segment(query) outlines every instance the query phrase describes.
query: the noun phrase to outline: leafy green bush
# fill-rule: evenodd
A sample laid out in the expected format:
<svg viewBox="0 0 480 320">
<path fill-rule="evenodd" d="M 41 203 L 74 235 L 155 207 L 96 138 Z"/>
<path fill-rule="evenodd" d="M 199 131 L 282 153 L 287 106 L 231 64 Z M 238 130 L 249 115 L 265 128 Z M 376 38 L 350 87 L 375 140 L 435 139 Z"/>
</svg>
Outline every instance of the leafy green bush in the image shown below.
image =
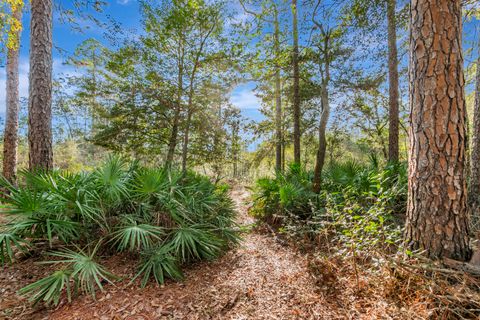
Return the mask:
<svg viewBox="0 0 480 320">
<path fill-rule="evenodd" d="M 274 178 L 264 178 L 257 181 L 254 197 L 254 205 L 251 212 L 256 216 L 270 223 L 275 222 L 279 225 L 279 230 L 292 237 L 315 240 L 321 235 L 328 234 L 329 239 L 350 247 L 361 248 L 370 248 L 379 244 L 393 244 L 399 242 L 401 231 L 398 222 L 397 216 L 404 213 L 406 208 L 407 184 L 406 168 L 404 164 L 388 164 L 384 167 L 380 168 L 377 161 L 373 161 L 368 165 L 363 165 L 351 160 L 340 163 L 333 163 L 326 167 L 322 175 L 322 190 L 319 195 L 312 192 L 312 174 L 296 166 L 292 166 L 285 174 L 277 173 Z"/>
<path fill-rule="evenodd" d="M 311 208 L 318 200 L 318 196 L 312 190 L 312 182 L 313 174 L 306 171 L 298 165 L 292 164 L 285 173 L 277 172 L 275 178 L 263 178 L 258 180 L 254 189 L 254 204 L 251 213 L 258 218 L 263 219 L 272 223 L 280 222 L 285 215 L 307 218 L 311 213 Z"/>
<path fill-rule="evenodd" d="M 63 291 L 70 297 L 70 285 L 84 293 L 95 295 L 96 288 L 102 290 L 102 281 L 110 282 L 113 276 L 96 261 L 97 252 L 127 251 L 140 257 L 137 277 L 142 275 L 142 287 L 153 277 L 158 283 L 163 283 L 167 277 L 176 280 L 183 278 L 179 265 L 199 259 L 213 259 L 239 240 L 233 203 L 229 197 L 227 186 L 212 184 L 208 178 L 191 172 L 185 174 L 161 168 L 145 168 L 136 163 L 127 163 L 118 157 L 111 157 L 103 165 L 92 172 L 74 174 L 60 171 L 31 173 L 26 171 L 20 172 L 20 182 L 18 188 L 2 180 L 4 204 L 2 211 L 11 218 L 0 232 L 0 262 L 11 262 L 14 258 L 14 248 L 22 250 L 29 244 L 34 251 L 36 243 L 48 241 L 50 247 L 57 250 L 49 254 L 56 259 L 46 262 L 59 265 L 60 269 L 47 278 L 38 281 L 22 289 L 21 293 L 30 295 L 33 301 L 57 304 Z M 95 249 L 87 251 L 93 244 Z"/>
</svg>

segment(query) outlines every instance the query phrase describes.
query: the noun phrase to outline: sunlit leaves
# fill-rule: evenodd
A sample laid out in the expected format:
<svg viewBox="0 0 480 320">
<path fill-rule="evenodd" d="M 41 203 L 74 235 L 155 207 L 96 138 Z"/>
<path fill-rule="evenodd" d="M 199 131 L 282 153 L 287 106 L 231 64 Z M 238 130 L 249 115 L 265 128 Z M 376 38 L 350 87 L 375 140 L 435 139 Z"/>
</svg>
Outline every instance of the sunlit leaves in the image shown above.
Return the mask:
<svg viewBox="0 0 480 320">
<path fill-rule="evenodd" d="M 139 270 L 135 277 L 132 281 L 141 276 L 142 276 L 141 285 L 144 288 L 152 276 L 158 284 L 162 284 L 165 282 L 165 278 L 170 278 L 174 280 L 179 280 L 183 278 L 183 275 L 178 265 L 177 259 L 171 252 L 171 248 L 168 246 L 160 246 L 162 247 L 155 248 L 145 251 L 142 255 L 142 261 L 140 264 Z"/>
<path fill-rule="evenodd" d="M 47 304 L 52 304 L 56 305 L 58 304 L 62 294 L 65 291 L 67 295 L 68 301 L 71 301 L 72 288 L 70 283 L 71 279 L 71 270 L 58 270 L 50 275 L 35 282 L 19 290 L 19 294 L 31 296 L 28 299 L 36 304 L 42 301 Z"/>
</svg>

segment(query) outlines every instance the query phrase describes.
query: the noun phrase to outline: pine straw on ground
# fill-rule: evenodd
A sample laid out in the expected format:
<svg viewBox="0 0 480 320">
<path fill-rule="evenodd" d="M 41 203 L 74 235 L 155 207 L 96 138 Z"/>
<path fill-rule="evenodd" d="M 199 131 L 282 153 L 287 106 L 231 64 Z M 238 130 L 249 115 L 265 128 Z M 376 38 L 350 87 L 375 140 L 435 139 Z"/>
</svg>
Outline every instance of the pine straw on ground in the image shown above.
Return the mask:
<svg viewBox="0 0 480 320">
<path fill-rule="evenodd" d="M 441 301 L 455 288 L 456 292 L 475 301 L 480 301 L 477 291 L 462 290 L 462 284 L 455 283 L 445 277 L 433 283 L 427 271 L 383 261 L 377 263 L 371 258 L 358 257 L 354 260 L 341 252 L 334 256 L 318 253 L 303 254 L 268 232 L 263 232 L 261 227 L 244 235 L 242 243 L 214 262 L 202 262 L 191 266 L 185 270 L 185 280 L 181 282 L 167 282 L 163 287 L 152 283 L 142 290 L 137 283 L 129 285 L 127 280 L 135 274 L 135 262 L 127 256 L 117 255 L 101 262 L 115 274 L 122 275 L 126 280 L 105 286 L 106 291 L 98 294 L 95 301 L 89 296 L 77 297 L 70 305 L 64 301 L 55 309 L 46 309 L 42 307 L 32 308 L 25 299 L 15 295 L 16 290 L 49 272 L 45 267 L 32 264 L 32 258 L 3 270 L 0 279 L 0 319 L 203 319 L 412 319 L 443 318 L 459 318 L 443 312 Z M 239 210 L 239 222 L 243 225 L 252 225 L 255 221 L 246 214 L 250 195 L 244 188 L 238 187 L 231 192 Z M 450 284 L 451 289 L 445 288 L 445 284 Z"/>
</svg>

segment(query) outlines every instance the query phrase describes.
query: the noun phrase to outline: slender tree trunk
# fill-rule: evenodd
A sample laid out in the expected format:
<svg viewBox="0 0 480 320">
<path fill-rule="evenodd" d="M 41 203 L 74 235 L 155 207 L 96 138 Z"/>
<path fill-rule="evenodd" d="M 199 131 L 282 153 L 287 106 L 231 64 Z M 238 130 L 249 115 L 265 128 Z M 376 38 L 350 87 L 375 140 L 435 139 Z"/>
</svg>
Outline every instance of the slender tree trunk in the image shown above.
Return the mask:
<svg viewBox="0 0 480 320">
<path fill-rule="evenodd" d="M 232 131 L 232 133 L 233 151 L 233 176 L 236 177 L 238 176 L 238 160 L 239 156 L 238 137 L 238 128 L 236 125 Z"/>
<path fill-rule="evenodd" d="M 166 162 L 166 167 L 171 167 L 175 153 L 177 142 L 179 126 L 180 118 L 180 114 L 181 110 L 179 105 L 177 105 L 175 110 L 173 122 L 171 135 L 169 140 L 167 157 Z"/>
<path fill-rule="evenodd" d="M 282 127 L 282 112 L 281 89 L 280 66 L 277 60 L 275 63 L 275 105 L 276 115 L 275 119 L 276 129 L 276 165 L 275 167 L 277 171 L 282 171 L 282 142 L 283 138 Z M 274 44 L 275 56 L 278 61 L 280 52 L 280 31 L 278 17 L 278 12 L 275 8 L 274 33 Z"/>
<path fill-rule="evenodd" d="M 480 56 L 477 61 L 476 70 L 475 105 L 474 103 L 473 117 L 472 144 L 470 166 L 470 174 L 469 197 L 469 202 L 473 225 L 476 230 L 478 230 L 478 224 L 480 221 Z"/>
<path fill-rule="evenodd" d="M 192 116 L 195 111 L 193 106 L 194 86 L 197 72 L 199 65 L 201 54 L 202 56 L 204 46 L 209 36 L 213 30 L 213 25 L 212 28 L 208 31 L 206 35 L 202 40 L 199 49 L 196 54 L 192 71 L 190 78 L 189 90 L 188 94 L 187 115 L 187 121 L 185 131 L 183 148 L 182 153 L 182 170 L 185 174 L 187 168 L 188 148 L 189 138 L 189 134 Z"/>
<path fill-rule="evenodd" d="M 388 160 L 392 162 L 397 162 L 399 159 L 399 111 L 398 66 L 396 35 L 396 19 L 395 15 L 396 7 L 396 0 L 388 0 L 387 5 L 388 35 L 388 58 L 389 80 L 389 137 L 388 156 Z"/>
<path fill-rule="evenodd" d="M 193 111 L 190 106 L 189 109 L 187 113 L 186 125 L 184 135 L 184 140 L 182 154 L 182 172 L 185 173 L 187 169 L 188 149 L 189 140 L 189 136 L 191 121 Z"/>
<path fill-rule="evenodd" d="M 38 169 L 49 170 L 53 168 L 52 133 L 52 47 L 52 0 L 31 0 L 30 58 L 29 87 L 29 114 L 28 118 L 29 128 L 28 132 L 29 150 L 29 164 L 30 170 L 34 170 Z"/>
<path fill-rule="evenodd" d="M 294 141 L 294 162 L 300 165 L 301 157 L 301 149 L 300 151 L 301 143 L 300 120 L 300 107 L 299 76 L 299 57 L 298 34 L 298 19 L 297 0 L 292 0 L 293 26 L 293 55 L 292 59 L 293 67 L 293 103 Z"/>
<path fill-rule="evenodd" d="M 3 174 L 6 179 L 13 183 L 16 181 L 17 163 L 18 131 L 18 115 L 20 107 L 19 86 L 19 43 L 21 32 L 19 29 L 14 35 L 16 44 L 13 48 L 8 48 L 7 56 L 6 75 L 6 120 L 4 132 L 4 147 L 3 170 Z M 21 22 L 22 20 L 22 6 L 19 6 L 13 14 L 14 19 Z"/>
<path fill-rule="evenodd" d="M 462 48 L 462 21 L 461 0 L 412 0 L 411 10 L 410 61 L 410 102 L 411 114 L 408 197 L 408 204 L 405 235 L 406 243 L 413 249 L 423 250 L 430 258 L 440 258 L 444 257 L 461 260 L 467 260 L 472 252 L 469 248 L 466 181 L 465 177 L 466 121 Z"/>
<path fill-rule="evenodd" d="M 323 81 L 321 97 L 322 112 L 320 120 L 319 131 L 319 145 L 317 153 L 316 162 L 314 171 L 313 186 L 313 190 L 315 193 L 319 193 L 321 189 L 321 175 L 323 168 L 325 160 L 326 148 L 326 129 L 328 122 L 330 111 L 329 101 L 328 94 L 327 81 Z"/>
<path fill-rule="evenodd" d="M 175 106 L 173 122 L 171 135 L 169 140 L 167 157 L 165 167 L 170 168 L 173 162 L 176 147 L 177 143 L 179 126 L 180 122 L 181 109 L 183 90 L 183 61 L 179 62 L 178 76 L 177 101 L 177 105 Z M 178 49 L 182 52 L 178 55 L 180 55 L 182 61 L 183 59 L 183 49 Z"/>
<path fill-rule="evenodd" d="M 326 129 L 328 122 L 330 111 L 328 87 L 330 78 L 330 58 L 329 53 L 330 47 L 328 34 L 324 34 L 324 46 L 323 50 L 324 54 L 324 69 L 322 73 L 321 102 L 322 112 L 320 120 L 319 129 L 319 147 L 317 152 L 316 163 L 314 171 L 313 186 L 313 190 L 315 193 L 319 193 L 321 189 L 321 176 L 325 160 L 326 148 Z"/>
</svg>

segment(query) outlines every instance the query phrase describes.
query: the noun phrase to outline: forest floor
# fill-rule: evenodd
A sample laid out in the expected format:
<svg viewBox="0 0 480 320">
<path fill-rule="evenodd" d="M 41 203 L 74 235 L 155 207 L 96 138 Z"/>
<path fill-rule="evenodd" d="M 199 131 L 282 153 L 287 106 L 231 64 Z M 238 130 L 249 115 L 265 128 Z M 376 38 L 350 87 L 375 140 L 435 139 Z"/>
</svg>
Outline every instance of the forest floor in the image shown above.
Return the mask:
<svg viewBox="0 0 480 320">
<path fill-rule="evenodd" d="M 78 297 L 71 303 L 62 302 L 58 307 L 48 309 L 41 306 L 33 308 L 27 300 L 16 295 L 18 289 L 51 271 L 44 265 L 34 264 L 34 257 L 4 269 L 0 274 L 0 319 L 204 319 L 390 319 L 389 314 L 398 314 L 399 309 L 385 300 L 369 294 L 368 290 L 357 290 L 359 285 L 352 268 L 346 266 L 341 271 L 343 280 L 337 280 L 329 286 L 322 285 L 310 266 L 307 256 L 288 246 L 283 245 L 276 237 L 258 228 L 254 228 L 243 235 L 243 240 L 237 248 L 231 250 L 216 261 L 198 263 L 187 268 L 183 282 L 168 281 L 163 287 L 152 283 L 145 288 L 139 288 L 138 283 L 131 284 L 127 281 L 118 282 L 115 286 L 107 285 L 104 292 L 98 294 L 96 300 L 89 296 Z M 244 226 L 254 226 L 255 220 L 247 214 L 249 203 L 249 194 L 244 187 L 237 187 L 231 192 L 239 213 L 238 222 Z M 132 266 L 136 263 L 125 256 L 115 256 L 102 262 L 109 270 L 125 279 L 131 278 L 136 270 Z M 422 318 L 419 314 L 412 314 L 405 309 L 403 319 Z M 328 282 L 325 275 L 320 278 Z"/>
</svg>

